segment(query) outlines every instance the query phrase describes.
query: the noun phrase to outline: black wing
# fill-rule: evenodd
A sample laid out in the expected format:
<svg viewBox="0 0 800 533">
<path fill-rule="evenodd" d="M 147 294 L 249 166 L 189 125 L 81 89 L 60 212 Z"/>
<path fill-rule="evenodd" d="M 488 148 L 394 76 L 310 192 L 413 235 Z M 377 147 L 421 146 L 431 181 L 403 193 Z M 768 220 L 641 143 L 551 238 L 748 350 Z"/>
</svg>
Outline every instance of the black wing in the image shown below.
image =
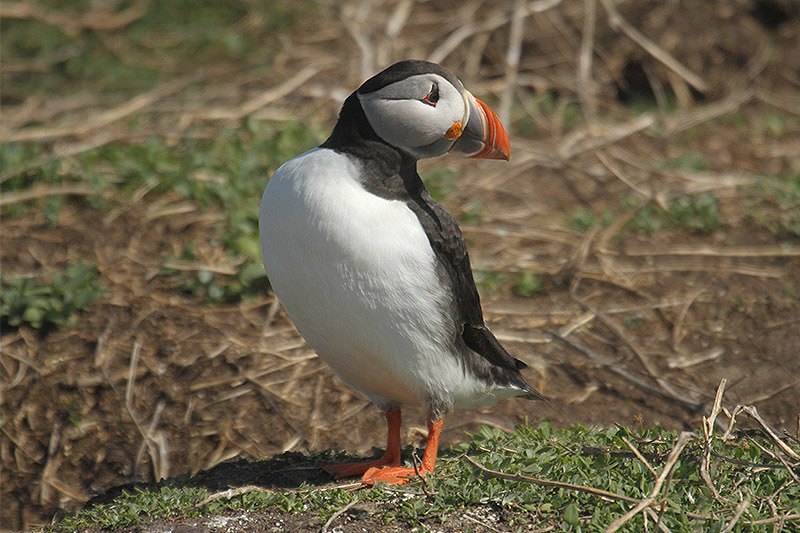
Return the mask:
<svg viewBox="0 0 800 533">
<path fill-rule="evenodd" d="M 449 276 L 454 292 L 457 318 L 463 326 L 461 336 L 467 346 L 493 364 L 506 369 L 515 370 L 526 368 L 525 363 L 514 358 L 508 353 L 485 325 L 479 296 L 472 273 L 468 252 L 463 236 L 455 220 L 442 206 L 435 201 L 427 190 L 423 188 L 407 202 L 419 219 L 426 233 L 437 258 Z"/>
</svg>

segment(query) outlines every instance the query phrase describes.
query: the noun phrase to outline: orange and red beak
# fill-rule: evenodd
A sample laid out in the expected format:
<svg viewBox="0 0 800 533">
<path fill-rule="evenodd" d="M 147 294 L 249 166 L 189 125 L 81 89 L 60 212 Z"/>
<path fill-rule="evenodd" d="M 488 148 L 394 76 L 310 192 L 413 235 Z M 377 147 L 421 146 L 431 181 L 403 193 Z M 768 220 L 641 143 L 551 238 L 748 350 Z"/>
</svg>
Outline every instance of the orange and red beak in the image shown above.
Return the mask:
<svg viewBox="0 0 800 533">
<path fill-rule="evenodd" d="M 449 150 L 452 153 L 466 157 L 509 160 L 510 151 L 510 142 L 504 127 L 495 113 L 485 104 L 476 98 L 465 89 L 464 93 L 465 107 L 465 117 L 461 127 L 461 133 Z"/>
</svg>

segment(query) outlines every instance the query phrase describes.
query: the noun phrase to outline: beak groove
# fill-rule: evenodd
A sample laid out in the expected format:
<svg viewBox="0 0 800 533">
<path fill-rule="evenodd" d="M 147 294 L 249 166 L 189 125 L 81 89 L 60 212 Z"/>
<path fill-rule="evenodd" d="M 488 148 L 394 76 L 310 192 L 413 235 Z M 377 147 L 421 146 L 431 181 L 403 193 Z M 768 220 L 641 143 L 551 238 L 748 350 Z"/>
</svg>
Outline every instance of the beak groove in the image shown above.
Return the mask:
<svg viewBox="0 0 800 533">
<path fill-rule="evenodd" d="M 451 147 L 450 151 L 463 156 L 476 158 L 508 160 L 510 155 L 510 142 L 504 127 L 495 113 L 485 104 L 465 90 L 465 103 L 467 110 L 463 124 L 463 133 Z"/>
</svg>

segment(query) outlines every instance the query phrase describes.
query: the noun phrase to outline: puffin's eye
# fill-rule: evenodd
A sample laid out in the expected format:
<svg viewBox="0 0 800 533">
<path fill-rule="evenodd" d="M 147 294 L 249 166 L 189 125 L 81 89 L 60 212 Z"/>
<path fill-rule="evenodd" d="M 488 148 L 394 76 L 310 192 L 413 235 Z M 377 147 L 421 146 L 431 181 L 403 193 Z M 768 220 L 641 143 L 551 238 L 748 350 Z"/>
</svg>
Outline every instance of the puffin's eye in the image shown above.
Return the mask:
<svg viewBox="0 0 800 533">
<path fill-rule="evenodd" d="M 433 83 L 431 89 L 425 98 L 424 97 L 421 101 L 426 103 L 434 107 L 435 107 L 439 100 L 439 91 L 437 83 Z"/>
</svg>

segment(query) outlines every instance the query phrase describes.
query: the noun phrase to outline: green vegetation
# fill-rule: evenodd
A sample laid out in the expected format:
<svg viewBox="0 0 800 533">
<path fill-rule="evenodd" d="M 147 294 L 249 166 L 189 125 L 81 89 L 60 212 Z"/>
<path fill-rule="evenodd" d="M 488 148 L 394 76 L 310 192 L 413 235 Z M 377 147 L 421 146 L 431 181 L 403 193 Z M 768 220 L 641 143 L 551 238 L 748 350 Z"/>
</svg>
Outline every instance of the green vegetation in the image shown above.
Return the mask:
<svg viewBox="0 0 800 533">
<path fill-rule="evenodd" d="M 457 172 L 451 168 L 442 167 L 427 172 L 423 178 L 426 186 L 432 195 L 437 201 L 441 202 L 455 192 L 457 188 L 456 178 Z"/>
<path fill-rule="evenodd" d="M 796 511 L 800 488 L 786 467 L 774 459 L 775 444 L 766 438 L 746 433 L 711 440 L 708 483 L 700 476 L 705 442 L 699 434 L 694 435 L 672 465 L 667 460 L 679 440 L 677 434 L 659 427 L 636 431 L 620 428 L 587 428 L 553 429 L 546 420 L 535 427 L 519 425 L 512 434 L 484 427 L 467 442 L 442 452 L 435 474 L 423 482 L 417 481 L 399 489 L 379 487 L 354 491 L 348 488 L 301 486 L 295 490 L 245 489 L 212 495 L 202 486 L 202 474 L 195 480 L 185 476 L 124 492 L 114 502 L 98 505 L 64 519 L 52 531 L 69 531 L 92 527 L 112 529 L 139 524 L 145 519 L 183 517 L 270 508 L 285 513 L 310 513 L 320 516 L 321 524 L 336 511 L 357 500 L 374 502 L 383 523 L 400 522 L 410 527 L 426 523 L 441 523 L 465 508 L 487 505 L 502 509 L 510 527 L 532 524 L 567 531 L 593 531 L 603 529 L 653 492 L 656 481 L 666 468 L 670 478 L 658 492 L 648 522 L 657 516 L 671 531 L 718 531 L 733 520 L 738 505 L 745 508 L 734 531 L 771 531 L 774 516 Z M 331 461 L 330 454 L 324 453 L 305 458 L 297 454 L 287 454 L 288 467 L 280 456 L 273 459 L 280 468 L 302 468 Z M 639 514 L 626 523 L 626 531 L 643 531 L 643 514 Z"/>
<path fill-rule="evenodd" d="M 16 278 L 8 279 L 0 276 L 0 320 L 5 325 L 16 327 L 26 323 L 36 328 L 41 328 L 50 325 L 72 325 L 77 321 L 76 312 L 86 310 L 94 299 L 103 292 L 94 266 L 79 262 L 68 267 L 64 274 L 53 273 L 49 282 L 41 278 Z"/>
<path fill-rule="evenodd" d="M 505 285 L 508 280 L 506 273 L 489 270 L 481 269 L 473 269 L 473 275 L 477 288 L 482 295 L 490 296 L 498 293 Z"/>
<path fill-rule="evenodd" d="M 541 277 L 531 271 L 523 271 L 518 277 L 513 287 L 513 291 L 516 295 L 524 297 L 530 297 L 537 293 L 542 292 L 543 284 Z"/>
<path fill-rule="evenodd" d="M 712 193 L 702 193 L 694 196 L 679 196 L 668 201 L 666 210 L 657 205 L 652 203 L 641 208 L 635 213 L 630 221 L 624 226 L 623 231 L 629 231 L 645 233 L 654 233 L 662 230 L 681 229 L 703 234 L 707 234 L 725 227 L 725 223 L 720 213 L 719 202 Z M 599 216 L 586 208 L 577 208 L 566 220 L 567 226 L 578 231 L 587 231 L 599 223 L 605 228 L 618 216 L 606 209 Z M 636 206 L 638 199 L 631 197 L 622 200 L 622 211 L 628 211 Z"/>
<path fill-rule="evenodd" d="M 249 57 L 264 64 L 277 47 L 264 45 L 278 30 L 286 31 L 292 27 L 305 9 L 313 9 L 309 2 L 298 3 L 281 0 L 254 4 L 239 0 L 221 3 L 197 3 L 190 0 L 137 3 L 145 8 L 140 14 L 136 12 L 137 7 L 129 8 L 129 14 L 138 14 L 131 23 L 107 29 L 114 32 L 114 45 L 103 38 L 102 31 L 82 31 L 70 25 L 71 20 L 90 11 L 102 17 L 104 6 L 90 7 L 92 2 L 82 0 L 77 2 L 51 1 L 43 2 L 42 10 L 48 12 L 53 23 L 48 24 L 36 17 L 18 19 L 4 17 L 2 41 L 4 57 L 18 60 L 35 59 L 53 62 L 53 69 L 37 69 L 4 77 L 4 88 L 13 83 L 44 82 L 36 88 L 42 92 L 90 90 L 126 94 L 152 86 L 163 72 L 176 72 L 189 68 L 196 69 L 205 64 L 217 63 Z M 118 3 L 112 3 L 105 14 L 111 18 L 126 10 L 117 10 Z M 259 18 L 260 24 L 241 24 L 242 18 L 248 16 Z"/>
<path fill-rule="evenodd" d="M 213 303 L 236 300 L 265 287 L 265 276 L 254 269 L 260 262 L 257 223 L 260 196 L 267 181 L 280 163 L 321 142 L 322 126 L 290 121 L 259 121 L 248 117 L 219 124 L 213 135 L 193 131 L 176 139 L 172 128 L 154 126 L 161 117 L 136 113 L 119 121 L 124 140 L 106 141 L 62 155 L 54 151 L 52 141 L 13 141 L 0 144 L 0 177 L 6 197 L 36 189 L 80 187 L 80 199 L 63 194 L 42 194 L 30 200 L 8 202 L 1 213 L 6 220 L 41 212 L 46 224 L 55 225 L 68 202 L 108 211 L 130 203 L 138 195 L 147 195 L 149 200 L 175 194 L 207 211 L 220 213 L 220 220 L 209 240 L 217 240 L 240 271 L 235 275 L 163 268 L 160 274 L 176 276 L 176 285 Z M 137 2 L 107 8 L 87 2 L 46 2 L 47 17 L 3 18 L 2 42 L 4 62 L 53 61 L 52 68 L 11 69 L 1 80 L 4 100 L 15 104 L 40 95 L 66 111 L 73 105 L 64 95 L 91 96 L 97 104 L 92 107 L 105 110 L 177 77 L 195 74 L 207 65 L 219 68 L 231 61 L 231 69 L 261 75 L 281 46 L 277 34 L 290 31 L 305 10 L 317 9 L 312 2 L 288 2 L 280 0 L 256 5 L 241 1 L 201 5 L 181 0 L 174 2 Z M 38 294 L 15 306 L 26 309 L 28 318 L 13 317 L 34 324 L 64 320 L 59 311 Z M 83 20 L 124 18 L 127 13 L 132 19 L 113 32 L 113 47 L 103 30 L 81 30 L 67 22 L 73 18 Z M 31 290 L 36 282 L 14 282 L 9 290 Z M 78 129 L 86 125 L 86 115 L 71 117 L 81 123 L 68 126 Z M 40 125 L 34 113 L 27 127 L 32 130 Z M 242 24 L 246 16 L 260 20 L 258 24 Z M 62 129 L 63 117 L 56 118 L 54 130 Z M 162 257 L 163 262 L 174 262 L 174 257 Z"/>
<path fill-rule="evenodd" d="M 679 169 L 693 171 L 703 171 L 708 170 L 708 159 L 704 154 L 688 150 L 681 155 L 681 156 L 661 162 L 658 166 L 665 169 Z"/>
<path fill-rule="evenodd" d="M 764 117 L 764 130 L 765 134 L 775 137 L 781 137 L 786 130 L 786 122 L 783 116 L 773 112 L 769 112 Z"/>
<path fill-rule="evenodd" d="M 796 174 L 788 179 L 762 178 L 757 183 L 758 195 L 750 204 L 747 210 L 749 216 L 757 223 L 775 233 L 783 230 L 795 237 L 800 237 L 800 160 L 798 160 L 798 170 Z"/>
<path fill-rule="evenodd" d="M 38 168 L 7 181 L 5 191 L 25 190 L 35 184 L 84 184 L 94 191 L 88 201 L 97 208 L 108 208 L 110 202 L 119 203 L 143 190 L 152 195 L 172 194 L 192 202 L 204 210 L 221 213 L 217 229 L 222 246 L 238 269 L 236 274 L 193 274 L 174 269 L 162 268 L 161 274 L 178 276 L 179 284 L 190 293 L 202 295 L 209 303 L 237 300 L 241 295 L 264 289 L 266 279 L 260 264 L 260 247 L 258 239 L 258 217 L 259 201 L 268 178 L 281 163 L 319 143 L 321 135 L 303 124 L 295 122 L 274 123 L 245 120 L 237 127 L 224 129 L 211 139 L 184 138 L 176 144 L 169 144 L 163 139 L 155 136 L 140 144 L 109 144 Z M 31 209 L 42 209 L 49 221 L 55 221 L 66 200 L 62 195 L 12 205 L 6 216 L 22 216 Z M 33 155 L 30 146 L 17 144 L 2 148 L 9 156 L 6 168 L 20 164 Z M 164 257 L 163 262 L 192 261 L 197 258 L 189 251 L 180 258 Z"/>
<path fill-rule="evenodd" d="M 187 510 L 207 495 L 206 490 L 182 486 L 178 478 L 158 486 L 145 490 L 134 488 L 129 492 L 125 490 L 115 503 L 95 506 L 72 517 L 66 517 L 54 531 L 74 531 L 91 527 L 98 527 L 104 529 L 115 529 L 140 523 L 145 517 L 158 518 L 167 518 L 179 516 L 185 514 Z"/>
<path fill-rule="evenodd" d="M 719 202 L 712 193 L 703 193 L 696 196 L 681 196 L 669 201 L 665 210 L 653 204 L 646 206 L 637 212 L 626 226 L 626 230 L 651 233 L 666 229 L 684 229 L 699 233 L 707 234 L 725 226 L 719 211 Z"/>
<path fill-rule="evenodd" d="M 594 225 L 598 223 L 598 217 L 590 210 L 581 207 L 577 209 L 570 215 L 566 221 L 567 226 L 578 231 L 587 231 L 593 227 Z"/>
<path fill-rule="evenodd" d="M 180 289 L 186 293 L 202 299 L 211 305 L 260 297 L 266 293 L 268 282 L 266 274 L 260 261 L 257 235 L 253 233 L 245 237 L 247 245 L 255 248 L 254 252 L 249 253 L 243 249 L 239 248 L 244 254 L 244 264 L 237 264 L 231 271 L 219 272 L 200 267 L 193 267 L 198 259 L 193 241 L 186 243 L 182 255 L 178 257 L 169 256 L 164 258 L 159 273 L 165 276 L 174 276 L 178 278 Z"/>
</svg>

